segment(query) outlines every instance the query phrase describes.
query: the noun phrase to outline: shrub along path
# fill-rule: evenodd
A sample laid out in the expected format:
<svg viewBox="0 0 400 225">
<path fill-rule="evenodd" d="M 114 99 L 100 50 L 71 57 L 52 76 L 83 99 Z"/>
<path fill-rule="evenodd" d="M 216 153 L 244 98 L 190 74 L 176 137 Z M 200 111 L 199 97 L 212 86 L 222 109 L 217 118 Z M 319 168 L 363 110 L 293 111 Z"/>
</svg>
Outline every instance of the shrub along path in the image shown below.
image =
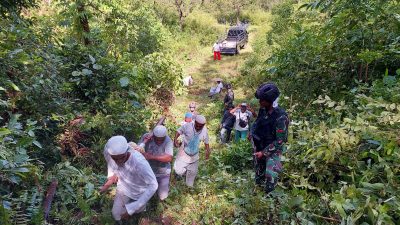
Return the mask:
<svg viewBox="0 0 400 225">
<path fill-rule="evenodd" d="M 192 75 L 195 84 L 188 88 L 187 92 L 177 97 L 175 103 L 170 109 L 170 113 L 175 118 L 176 127 L 183 120 L 184 114 L 188 109 L 188 105 L 192 100 L 197 103 L 199 113 L 206 116 L 212 151 L 210 160 L 206 162 L 204 158 L 203 144 L 201 144 L 201 157 L 198 175 L 193 189 L 186 188 L 183 181 L 172 178 L 170 195 L 166 202 L 158 205 L 158 212 L 172 220 L 172 224 L 231 224 L 236 221 L 238 225 L 250 220 L 258 220 L 265 215 L 265 199 L 262 192 L 254 193 L 253 176 L 251 169 L 251 150 L 248 143 L 236 145 L 229 149 L 225 146 L 220 145 L 217 141 L 218 128 L 223 108 L 222 100 L 225 92 L 221 93 L 219 97 L 211 100 L 208 96 L 209 89 L 214 84 L 211 79 L 219 77 L 225 82 L 233 83 L 233 88 L 235 92 L 235 103 L 241 102 L 245 97 L 243 88 L 237 78 L 239 74 L 239 68 L 252 51 L 251 45 L 256 37 L 257 27 L 251 27 L 250 32 L 249 42 L 239 55 L 231 56 L 223 55 L 221 61 L 213 61 L 211 47 L 203 48 L 201 56 L 192 65 L 184 68 L 185 75 Z M 232 164 L 240 168 L 239 172 L 232 169 Z M 238 158 L 232 157 L 231 152 L 242 156 Z"/>
</svg>

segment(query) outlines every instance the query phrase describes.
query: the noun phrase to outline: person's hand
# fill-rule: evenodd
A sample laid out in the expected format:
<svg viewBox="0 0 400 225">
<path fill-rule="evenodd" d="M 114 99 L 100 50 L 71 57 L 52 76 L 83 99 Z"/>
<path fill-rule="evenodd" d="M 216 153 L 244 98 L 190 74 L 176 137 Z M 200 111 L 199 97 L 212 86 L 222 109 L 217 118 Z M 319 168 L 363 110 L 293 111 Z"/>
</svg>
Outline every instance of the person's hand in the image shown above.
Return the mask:
<svg viewBox="0 0 400 225">
<path fill-rule="evenodd" d="M 263 152 L 259 151 L 261 152 L 258 152 L 254 153 L 255 156 L 260 159 L 261 158 L 264 156 Z"/>
<path fill-rule="evenodd" d="M 222 124 L 220 124 L 219 126 L 220 130 L 222 128 Z"/>
<path fill-rule="evenodd" d="M 149 134 L 147 134 L 143 137 L 144 139 L 143 143 L 144 142 L 145 143 L 149 142 L 152 138 L 153 135 Z"/>
<path fill-rule="evenodd" d="M 146 160 L 150 160 L 154 157 L 152 157 L 153 155 L 149 153 L 145 152 L 142 152 L 142 154 L 145 158 Z"/>
<path fill-rule="evenodd" d="M 178 148 L 180 145 L 179 140 L 174 140 L 174 146 Z"/>
<path fill-rule="evenodd" d="M 102 194 L 108 190 L 109 186 L 108 185 L 104 185 L 100 188 L 99 192 Z"/>
<path fill-rule="evenodd" d="M 112 184 L 114 184 L 118 182 L 118 176 L 116 175 L 111 176 L 113 177 L 108 178 L 107 182 L 100 188 L 99 192 L 102 193 L 106 192 Z"/>
<path fill-rule="evenodd" d="M 145 152 L 143 148 L 139 146 L 135 146 L 134 149 L 139 152 L 141 153 Z"/>
<path fill-rule="evenodd" d="M 250 142 L 252 138 L 252 135 L 248 134 L 247 137 L 247 138 Z"/>
<path fill-rule="evenodd" d="M 112 182 L 112 184 L 114 184 L 118 182 L 118 176 L 116 175 L 112 175 L 114 176 L 110 177 L 110 179 Z"/>
<path fill-rule="evenodd" d="M 125 220 L 129 219 L 130 215 L 129 216 L 128 212 L 125 212 L 125 213 L 121 215 L 121 219 L 124 220 Z"/>
<path fill-rule="evenodd" d="M 211 150 L 210 152 L 209 148 L 207 151 L 206 149 L 205 155 L 205 159 L 208 160 L 210 155 Z"/>
</svg>

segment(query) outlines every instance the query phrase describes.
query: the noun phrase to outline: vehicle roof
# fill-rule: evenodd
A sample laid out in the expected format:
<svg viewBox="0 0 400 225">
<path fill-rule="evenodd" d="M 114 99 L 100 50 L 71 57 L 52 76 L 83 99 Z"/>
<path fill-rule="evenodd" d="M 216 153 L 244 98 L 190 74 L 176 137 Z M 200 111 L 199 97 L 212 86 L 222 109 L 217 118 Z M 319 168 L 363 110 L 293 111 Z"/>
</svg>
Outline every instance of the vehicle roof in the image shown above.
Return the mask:
<svg viewBox="0 0 400 225">
<path fill-rule="evenodd" d="M 230 30 L 245 30 L 247 29 L 243 26 L 233 26 L 228 29 Z"/>
</svg>

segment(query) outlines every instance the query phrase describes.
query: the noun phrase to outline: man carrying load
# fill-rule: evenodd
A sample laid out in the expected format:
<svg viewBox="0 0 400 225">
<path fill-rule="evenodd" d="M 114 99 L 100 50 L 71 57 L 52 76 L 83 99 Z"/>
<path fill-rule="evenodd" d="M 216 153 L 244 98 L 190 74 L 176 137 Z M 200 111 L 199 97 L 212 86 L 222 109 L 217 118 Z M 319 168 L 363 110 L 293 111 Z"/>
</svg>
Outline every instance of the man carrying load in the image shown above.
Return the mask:
<svg viewBox="0 0 400 225">
<path fill-rule="evenodd" d="M 204 142 L 206 151 L 205 156 L 208 160 L 210 153 L 209 142 L 209 138 L 206 126 L 205 127 L 206 121 L 205 117 L 201 115 L 197 115 L 194 123 L 187 123 L 182 126 L 177 130 L 174 141 L 176 147 L 180 147 L 174 165 L 174 169 L 177 174 L 181 176 L 186 176 L 186 183 L 189 187 L 193 187 L 195 178 L 197 174 L 198 170 L 199 162 L 199 149 L 200 141 Z M 182 134 L 183 138 L 183 142 L 182 145 L 179 144 L 178 139 Z"/>
<path fill-rule="evenodd" d="M 137 151 L 135 151 L 129 146 L 124 136 L 113 136 L 108 141 L 104 150 L 104 156 L 107 162 L 108 173 L 107 177 L 108 177 L 107 181 L 100 190 L 101 194 L 107 191 L 111 185 L 117 183 L 117 189 L 112 210 L 112 215 L 116 221 L 121 221 L 121 219 L 127 219 L 130 215 L 144 211 L 147 203 L 157 190 L 158 184 L 155 176 L 149 164 L 142 154 Z"/>
<path fill-rule="evenodd" d="M 173 143 L 170 137 L 168 136 L 166 127 L 161 125 L 157 125 L 154 129 L 152 133 L 147 133 L 143 135 L 139 142 L 139 146 L 135 147 L 144 154 L 143 155 L 148 161 L 156 177 L 158 184 L 158 189 L 157 193 L 161 201 L 167 198 L 169 193 L 169 186 L 171 167 L 171 162 L 173 158 Z M 140 148 L 144 145 L 144 152 Z"/>
</svg>

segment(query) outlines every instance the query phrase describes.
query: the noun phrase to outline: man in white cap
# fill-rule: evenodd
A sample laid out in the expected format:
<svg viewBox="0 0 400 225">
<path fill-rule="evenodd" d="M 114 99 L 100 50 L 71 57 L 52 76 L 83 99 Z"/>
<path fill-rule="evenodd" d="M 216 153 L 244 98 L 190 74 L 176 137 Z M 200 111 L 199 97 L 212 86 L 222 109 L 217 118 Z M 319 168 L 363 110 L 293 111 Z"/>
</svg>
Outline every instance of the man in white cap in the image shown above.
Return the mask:
<svg viewBox="0 0 400 225">
<path fill-rule="evenodd" d="M 234 125 L 235 131 L 235 140 L 236 142 L 240 140 L 246 140 L 247 136 L 248 136 L 249 126 L 250 121 L 253 117 L 257 117 L 257 115 L 253 109 L 246 103 L 242 103 L 235 108 L 231 109 L 230 113 L 236 117 L 235 126 Z"/>
<path fill-rule="evenodd" d="M 186 175 L 186 183 L 189 187 L 193 187 L 194 181 L 198 171 L 199 159 L 199 149 L 200 141 L 204 142 L 206 151 L 205 154 L 205 158 L 208 159 L 210 154 L 209 139 L 208 133 L 205 125 L 206 121 L 205 117 L 201 115 L 197 115 L 194 123 L 187 123 L 182 126 L 177 130 L 174 141 L 175 146 L 180 148 L 179 149 L 174 165 L 174 169 L 177 174 L 181 176 Z M 179 146 L 178 138 L 182 135 L 183 137 L 183 143 Z"/>
<path fill-rule="evenodd" d="M 166 127 L 161 125 L 157 125 L 154 129 L 152 133 L 147 133 L 143 135 L 139 142 L 139 146 L 144 146 L 143 156 L 148 160 L 151 167 L 157 179 L 158 185 L 158 195 L 161 201 L 168 197 L 169 190 L 169 186 L 171 167 L 171 162 L 173 158 L 173 143 L 170 137 L 168 136 Z"/>
<path fill-rule="evenodd" d="M 108 172 L 108 180 L 100 190 L 101 193 L 105 193 L 112 184 L 117 183 L 117 189 L 112 210 L 112 214 L 115 220 L 127 219 L 130 215 L 144 211 L 147 203 L 157 190 L 158 184 L 155 176 L 150 166 L 141 153 L 132 150 L 124 136 L 113 136 L 108 141 L 104 150 L 104 156 L 107 162 Z"/>
</svg>

